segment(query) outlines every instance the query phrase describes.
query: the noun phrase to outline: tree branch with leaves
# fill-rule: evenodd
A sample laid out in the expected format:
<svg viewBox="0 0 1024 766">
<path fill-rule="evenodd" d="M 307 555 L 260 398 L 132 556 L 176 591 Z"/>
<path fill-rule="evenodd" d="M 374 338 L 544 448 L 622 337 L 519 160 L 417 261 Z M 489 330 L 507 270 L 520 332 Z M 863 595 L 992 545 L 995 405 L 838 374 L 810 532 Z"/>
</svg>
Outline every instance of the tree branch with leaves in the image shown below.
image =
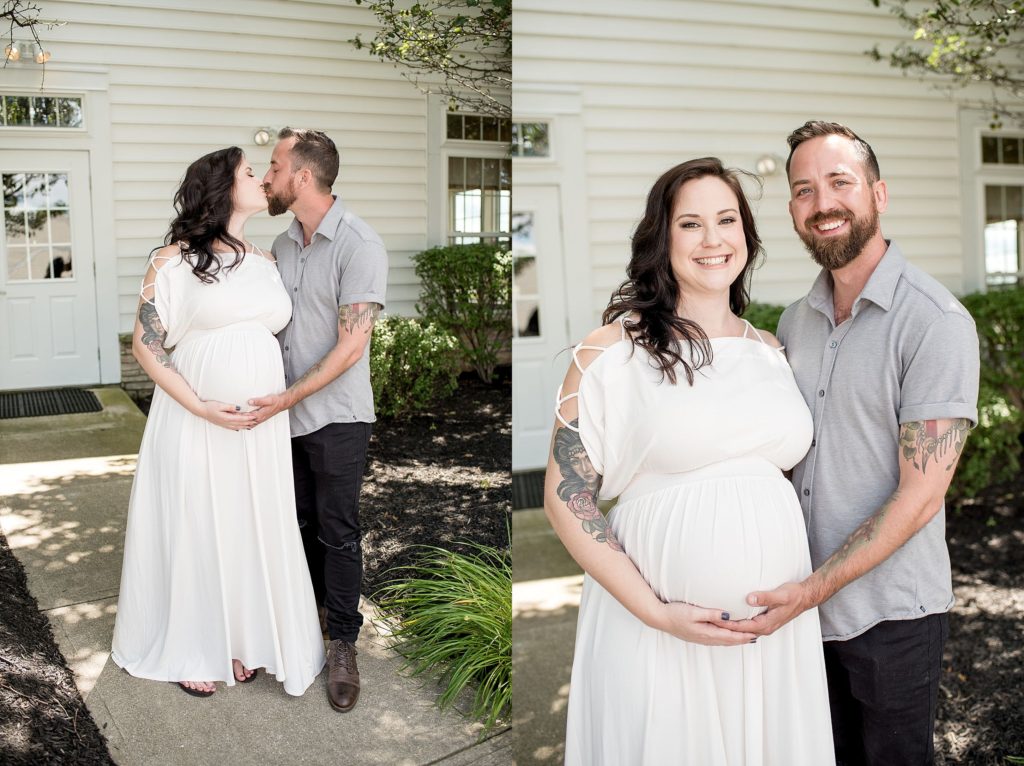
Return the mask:
<svg viewBox="0 0 1024 766">
<path fill-rule="evenodd" d="M 913 39 L 883 53 L 877 45 L 867 54 L 877 61 L 884 61 L 907 74 L 937 75 L 945 79 L 949 88 L 976 85 L 989 85 L 991 97 L 980 101 L 980 105 L 992 112 L 993 127 L 1000 126 L 1005 118 L 1024 126 L 1024 0 L 939 0 L 923 5 L 915 0 L 871 0 L 875 7 L 887 7 L 913 34 Z"/>
<path fill-rule="evenodd" d="M 433 0 L 396 8 L 396 0 L 356 0 L 357 5 L 364 5 L 371 9 L 381 25 L 372 40 L 364 42 L 359 35 L 348 41 L 358 50 L 365 49 L 382 61 L 391 61 L 421 92 L 442 94 L 448 99 L 450 107 L 500 117 L 511 117 L 511 0 Z"/>
</svg>

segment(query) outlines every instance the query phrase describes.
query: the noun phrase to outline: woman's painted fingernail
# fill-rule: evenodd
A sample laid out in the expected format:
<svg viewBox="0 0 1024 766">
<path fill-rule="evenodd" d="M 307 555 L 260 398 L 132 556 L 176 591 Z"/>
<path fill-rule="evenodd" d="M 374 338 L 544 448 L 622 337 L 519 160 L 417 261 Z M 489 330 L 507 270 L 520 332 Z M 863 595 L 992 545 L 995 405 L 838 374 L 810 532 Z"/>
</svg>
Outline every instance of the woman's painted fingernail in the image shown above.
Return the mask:
<svg viewBox="0 0 1024 766">
<path fill-rule="evenodd" d="M 721 615 L 721 619 L 727 621 L 731 618 L 729 612 L 722 612 Z"/>
<path fill-rule="evenodd" d="M 758 638 L 755 638 L 750 640 L 750 643 L 756 643 L 757 639 Z"/>
<path fill-rule="evenodd" d="M 235 410 L 236 412 L 240 411 L 240 407 L 239 405 L 235 405 Z"/>
</svg>

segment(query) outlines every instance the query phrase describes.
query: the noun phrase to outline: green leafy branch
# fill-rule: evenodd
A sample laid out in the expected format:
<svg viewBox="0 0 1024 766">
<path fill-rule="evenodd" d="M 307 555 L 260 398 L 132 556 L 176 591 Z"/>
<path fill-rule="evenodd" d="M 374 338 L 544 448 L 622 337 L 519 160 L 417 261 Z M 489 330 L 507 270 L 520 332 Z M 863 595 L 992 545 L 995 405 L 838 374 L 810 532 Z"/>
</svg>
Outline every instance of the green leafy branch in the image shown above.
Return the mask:
<svg viewBox="0 0 1024 766">
<path fill-rule="evenodd" d="M 908 74 L 941 76 L 952 86 L 962 88 L 977 84 L 989 86 L 991 97 L 981 102 L 982 107 L 991 110 L 993 127 L 1000 127 L 1006 118 L 1024 125 L 1024 0 L 937 0 L 926 5 L 908 0 L 871 0 L 875 7 L 887 7 L 905 27 L 913 31 L 912 39 L 885 53 L 876 45 L 867 54 L 877 61 L 884 61 Z"/>
<path fill-rule="evenodd" d="M 395 0 L 356 0 L 357 5 L 367 5 L 374 13 L 381 26 L 372 40 L 365 43 L 359 35 L 348 41 L 358 50 L 365 49 L 382 61 L 389 61 L 402 70 L 402 74 L 424 93 L 440 93 L 448 98 L 450 107 L 501 117 L 510 117 L 511 61 L 511 0 L 433 0 L 396 8 Z"/>
</svg>

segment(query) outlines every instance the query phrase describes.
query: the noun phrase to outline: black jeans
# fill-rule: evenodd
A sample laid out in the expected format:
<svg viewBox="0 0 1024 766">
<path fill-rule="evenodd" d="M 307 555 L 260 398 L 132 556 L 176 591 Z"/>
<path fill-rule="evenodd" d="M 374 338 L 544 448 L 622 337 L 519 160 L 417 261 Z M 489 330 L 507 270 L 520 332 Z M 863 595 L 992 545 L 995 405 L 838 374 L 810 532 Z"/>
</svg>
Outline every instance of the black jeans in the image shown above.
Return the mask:
<svg viewBox="0 0 1024 766">
<path fill-rule="evenodd" d="M 327 625 L 330 638 L 355 643 L 364 618 L 358 610 L 362 572 L 361 529 L 359 521 L 358 502 L 371 432 L 371 423 L 331 423 L 312 433 L 291 439 L 298 520 L 317 603 L 327 608 Z"/>
<path fill-rule="evenodd" d="M 934 761 L 933 737 L 943 648 L 949 632 L 948 614 L 942 613 L 909 620 L 884 621 L 851 640 L 825 642 L 824 648 L 837 766 L 927 766 Z"/>
</svg>

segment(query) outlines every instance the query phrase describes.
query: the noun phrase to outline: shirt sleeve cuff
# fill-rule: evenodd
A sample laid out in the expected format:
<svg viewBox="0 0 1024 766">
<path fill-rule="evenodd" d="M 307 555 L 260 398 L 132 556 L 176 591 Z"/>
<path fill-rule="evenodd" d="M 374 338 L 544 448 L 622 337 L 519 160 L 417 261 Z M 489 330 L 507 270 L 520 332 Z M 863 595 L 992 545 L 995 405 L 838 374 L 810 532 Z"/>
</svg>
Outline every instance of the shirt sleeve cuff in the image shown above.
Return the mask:
<svg viewBox="0 0 1024 766">
<path fill-rule="evenodd" d="M 899 423 L 902 425 L 909 422 L 948 419 L 966 418 L 972 422 L 972 426 L 976 426 L 978 421 L 978 412 L 976 407 L 968 403 L 958 402 L 947 402 L 945 403 L 930 403 L 915 405 L 910 405 L 902 407 L 899 414 Z"/>
<path fill-rule="evenodd" d="M 356 293 L 354 294 L 344 295 L 339 298 L 339 306 L 351 305 L 359 303 L 377 303 L 383 308 L 385 304 L 383 296 L 372 293 Z"/>
</svg>

